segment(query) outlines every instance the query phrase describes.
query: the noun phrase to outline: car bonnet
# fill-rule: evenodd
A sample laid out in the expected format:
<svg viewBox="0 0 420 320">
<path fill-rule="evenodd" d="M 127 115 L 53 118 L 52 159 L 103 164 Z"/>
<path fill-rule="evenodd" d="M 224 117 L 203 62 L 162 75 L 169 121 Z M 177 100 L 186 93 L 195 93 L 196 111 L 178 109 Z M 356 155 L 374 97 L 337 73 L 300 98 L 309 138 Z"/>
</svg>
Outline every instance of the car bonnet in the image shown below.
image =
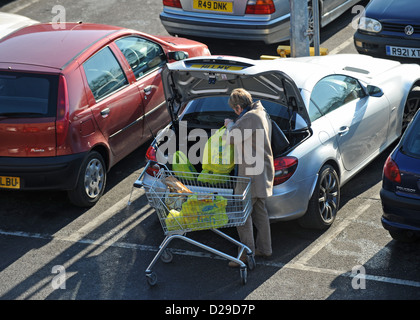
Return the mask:
<svg viewBox="0 0 420 320">
<path fill-rule="evenodd" d="M 194 99 L 212 96 L 229 96 L 232 90 L 236 88 L 243 88 L 250 92 L 254 99 L 262 99 L 272 101 L 287 106 L 293 111 L 297 112 L 305 121 L 308 127 L 310 126 L 309 116 L 299 91 L 293 80 L 287 75 L 281 71 L 273 68 L 269 61 L 254 60 L 236 57 L 219 57 L 212 56 L 188 59 L 168 64 L 162 71 L 162 79 L 168 110 L 173 121 L 177 121 L 181 106 Z"/>
</svg>

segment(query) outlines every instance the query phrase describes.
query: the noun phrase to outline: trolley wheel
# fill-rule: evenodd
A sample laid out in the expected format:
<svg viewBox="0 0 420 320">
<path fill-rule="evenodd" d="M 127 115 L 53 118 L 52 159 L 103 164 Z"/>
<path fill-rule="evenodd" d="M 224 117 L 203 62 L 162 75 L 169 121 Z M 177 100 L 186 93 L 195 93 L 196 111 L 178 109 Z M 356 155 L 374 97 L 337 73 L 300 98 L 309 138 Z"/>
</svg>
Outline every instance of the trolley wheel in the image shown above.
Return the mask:
<svg viewBox="0 0 420 320">
<path fill-rule="evenodd" d="M 167 249 L 165 249 L 162 253 L 161 257 L 160 257 L 162 262 L 166 263 L 170 263 L 172 261 L 173 257 L 173 256 L 172 252 Z"/>
<path fill-rule="evenodd" d="M 156 273 L 152 272 L 148 273 L 146 273 L 146 275 L 147 281 L 150 286 L 154 286 L 157 282 L 157 277 Z"/>
<path fill-rule="evenodd" d="M 241 281 L 244 286 L 247 282 L 247 268 L 245 267 L 241 267 L 240 270 Z"/>
<path fill-rule="evenodd" d="M 255 267 L 256 266 L 255 257 L 253 254 L 248 254 L 247 257 L 248 262 L 248 266 L 249 270 L 253 270 Z"/>
</svg>

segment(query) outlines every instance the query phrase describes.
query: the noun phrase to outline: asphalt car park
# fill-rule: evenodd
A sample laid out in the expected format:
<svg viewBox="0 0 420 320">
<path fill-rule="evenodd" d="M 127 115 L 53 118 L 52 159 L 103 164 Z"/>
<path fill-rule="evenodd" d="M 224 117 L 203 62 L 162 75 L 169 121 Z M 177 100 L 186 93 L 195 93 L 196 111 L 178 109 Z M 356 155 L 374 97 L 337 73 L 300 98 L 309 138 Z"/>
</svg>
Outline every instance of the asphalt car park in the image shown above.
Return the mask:
<svg viewBox="0 0 420 320">
<path fill-rule="evenodd" d="M 148 205 L 142 190 L 134 190 L 131 205 L 128 205 L 133 183 L 145 165 L 144 158 L 148 145 L 143 145 L 119 163 L 110 171 L 104 197 L 91 209 L 72 208 L 66 201 L 66 195 L 60 192 L 21 192 L 6 191 L 0 193 L 0 249 L 2 258 L 0 264 L 0 299 L 59 299 L 80 300 L 89 299 L 164 300 L 187 299 L 226 300 L 292 299 L 299 300 L 323 300 L 420 299 L 420 280 L 418 270 L 420 255 L 419 243 L 403 244 L 394 241 L 380 223 L 382 212 L 379 194 L 381 186 L 383 165 L 393 146 L 389 148 L 343 187 L 340 210 L 334 225 L 324 232 L 303 229 L 293 222 L 272 224 L 274 254 L 270 260 L 257 260 L 257 267 L 249 273 L 247 285 L 241 285 L 238 269 L 227 268 L 227 261 L 182 243 L 173 243 L 174 258 L 171 264 L 157 263 L 158 284 L 151 289 L 146 282 L 144 271 L 155 254 L 163 238 L 162 229 L 153 211 Z M 349 12 L 346 23 L 342 20 L 326 29 L 323 45 L 331 44 L 330 51 L 348 52 L 355 49 L 351 43 L 354 31 L 351 26 L 352 16 Z M 44 21 L 50 20 L 52 3 L 48 1 L 18 1 L 5 7 L 20 13 Z M 67 16 L 75 20 L 81 15 L 79 7 L 89 8 L 83 12 L 97 22 L 101 19 L 99 9 L 94 10 L 89 1 L 73 2 L 67 8 Z M 135 6 L 135 2 L 126 0 L 105 23 L 118 24 L 117 18 L 125 24 L 139 23 L 134 13 L 128 17 L 125 5 Z M 229 250 L 234 249 L 211 237 L 207 231 L 200 231 L 191 236 Z M 239 48 L 235 45 L 218 44 L 217 53 L 225 49 L 232 52 L 245 50 Z M 164 31 L 144 17 L 143 25 L 158 32 Z M 157 311 L 163 314 L 172 301 L 166 301 Z M 160 8 L 151 4 L 148 14 L 158 14 Z M 255 48 L 251 55 L 266 53 L 265 48 Z M 235 236 L 235 229 L 228 229 L 228 233 Z M 251 305 L 254 301 L 240 301 Z M 111 1 L 104 5 L 116 4 Z"/>
</svg>

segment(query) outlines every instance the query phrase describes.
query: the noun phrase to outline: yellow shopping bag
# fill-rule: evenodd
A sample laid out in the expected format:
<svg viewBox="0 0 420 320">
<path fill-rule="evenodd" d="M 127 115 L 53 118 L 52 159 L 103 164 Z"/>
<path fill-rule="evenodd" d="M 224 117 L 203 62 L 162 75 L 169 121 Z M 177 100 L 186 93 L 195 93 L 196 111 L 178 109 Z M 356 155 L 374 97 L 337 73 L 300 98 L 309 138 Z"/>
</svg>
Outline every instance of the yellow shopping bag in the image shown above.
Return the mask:
<svg viewBox="0 0 420 320">
<path fill-rule="evenodd" d="M 187 227 L 193 230 L 201 230 L 219 228 L 227 224 L 229 220 L 226 211 L 227 199 L 221 196 L 206 196 L 194 195 L 188 197 L 188 200 L 182 204 L 181 214 L 184 222 Z"/>
<path fill-rule="evenodd" d="M 226 127 L 224 126 L 209 138 L 205 145 L 203 152 L 202 169 L 212 173 L 221 174 L 229 174 L 234 167 L 234 149 L 233 145 L 227 144 L 225 138 L 223 137 L 226 133 Z"/>
</svg>

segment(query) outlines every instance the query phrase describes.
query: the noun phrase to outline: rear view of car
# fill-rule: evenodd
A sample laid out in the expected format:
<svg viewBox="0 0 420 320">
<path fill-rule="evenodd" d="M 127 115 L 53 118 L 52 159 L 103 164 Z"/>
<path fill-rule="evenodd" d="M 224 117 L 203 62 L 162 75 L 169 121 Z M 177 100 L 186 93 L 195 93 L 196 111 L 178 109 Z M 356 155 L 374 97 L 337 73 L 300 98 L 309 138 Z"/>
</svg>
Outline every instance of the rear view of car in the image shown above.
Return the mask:
<svg viewBox="0 0 420 320">
<path fill-rule="evenodd" d="M 420 113 L 418 112 L 408 127 L 400 142 L 385 163 L 383 175 L 383 185 L 380 193 L 383 209 L 382 224 L 389 232 L 394 239 L 406 242 L 416 240 L 420 235 Z"/>
<path fill-rule="evenodd" d="M 279 43 L 290 39 L 290 0 L 163 0 L 163 11 L 160 15 L 161 22 L 169 34 L 173 35 L 203 37 L 222 39 L 230 39 L 250 41 L 261 41 L 267 44 Z M 320 26 L 323 27 L 340 16 L 353 5 L 357 4 L 361 0 L 319 0 L 320 20 Z M 308 1 L 308 21 L 309 29 L 313 28 L 314 15 L 312 9 L 312 1 Z"/>
<path fill-rule="evenodd" d="M 203 37 L 233 39 L 257 41 L 263 41 L 266 43 L 273 43 L 285 40 L 289 37 L 289 30 L 288 23 L 290 18 L 288 0 L 287 3 L 283 0 L 249 1 L 218 1 L 208 0 L 204 1 L 200 0 L 163 0 L 164 11 L 160 14 L 160 19 L 163 25 L 169 34 L 176 35 L 174 34 Z"/>
<path fill-rule="evenodd" d="M 168 62 L 181 59 L 189 55 L 209 55 L 206 45 L 186 39 L 167 37 L 160 38 L 132 30 L 106 25 L 75 23 L 67 23 L 64 29 L 56 29 L 50 24 L 39 24 L 21 29 L 0 40 L 0 189 L 29 190 L 66 190 L 71 202 L 77 206 L 88 207 L 94 205 L 101 197 L 105 189 L 108 171 L 117 163 L 149 139 L 171 120 L 167 111 L 160 76 L 161 69 Z"/>
</svg>

